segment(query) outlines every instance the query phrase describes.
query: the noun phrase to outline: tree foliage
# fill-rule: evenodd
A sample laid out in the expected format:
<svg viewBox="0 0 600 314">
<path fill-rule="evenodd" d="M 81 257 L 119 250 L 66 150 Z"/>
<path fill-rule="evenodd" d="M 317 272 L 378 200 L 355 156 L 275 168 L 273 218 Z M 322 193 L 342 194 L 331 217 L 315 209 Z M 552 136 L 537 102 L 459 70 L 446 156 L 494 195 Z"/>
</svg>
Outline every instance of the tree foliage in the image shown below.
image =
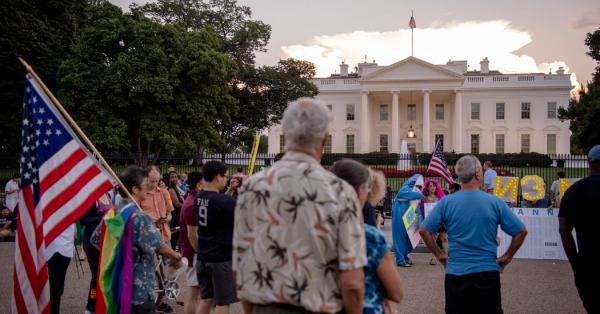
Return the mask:
<svg viewBox="0 0 600 314">
<path fill-rule="evenodd" d="M 221 51 L 228 54 L 238 66 L 239 71 L 232 83 L 232 95 L 239 101 L 239 111 L 231 117 L 231 123 L 219 124 L 219 132 L 224 141 L 217 151 L 224 153 L 243 146 L 244 142 L 251 142 L 254 134 L 278 122 L 288 103 L 292 100 L 306 96 L 315 96 L 319 90 L 309 81 L 315 74 L 314 66 L 311 62 L 289 59 L 280 61 L 276 66 L 255 67 L 255 57 L 257 52 L 264 52 L 270 38 L 271 27 L 263 22 L 251 19 L 250 7 L 238 5 L 235 0 L 158 0 L 140 7 L 149 16 L 157 21 L 167 24 L 183 24 L 188 30 L 192 31 L 207 27 L 213 29 L 221 41 Z"/>
<path fill-rule="evenodd" d="M 568 108 L 559 110 L 559 117 L 563 120 L 570 119 L 570 129 L 572 132 L 572 143 L 575 148 L 575 153 L 585 153 L 595 145 L 600 144 L 600 129 L 597 125 L 600 120 L 600 28 L 592 33 L 588 33 L 586 37 L 585 42 L 589 50 L 587 54 L 597 62 L 592 81 L 587 84 L 586 89 L 582 88 L 579 93 L 579 99 L 571 99 Z"/>
<path fill-rule="evenodd" d="M 200 145 L 223 145 L 217 129 L 218 125 L 231 123 L 231 115 L 237 111 L 237 102 L 230 94 L 230 82 L 234 76 L 236 67 L 227 55 L 220 52 L 220 40 L 209 28 L 188 33 L 182 25 L 162 25 L 147 18 L 138 9 L 124 15 L 119 8 L 107 3 L 89 7 L 85 13 L 86 21 L 75 41 L 72 55 L 60 68 L 61 99 L 101 150 L 128 152 L 142 165 L 149 158 L 158 158 L 161 153 L 169 153 L 194 151 Z"/>
<path fill-rule="evenodd" d="M 15 155 L 20 152 L 21 108 L 23 92 L 25 70 L 16 57 L 22 57 L 31 64 L 50 89 L 55 90 L 57 86 L 56 75 L 59 66 L 69 54 L 75 33 L 82 23 L 81 13 L 87 4 L 85 0 L 39 0 L 35 1 L 17 0 L 0 1 L 0 28 L 2 32 L 0 39 L 0 73 L 2 73 L 0 80 L 0 94 L 2 113 L 0 120 L 0 153 Z"/>
</svg>

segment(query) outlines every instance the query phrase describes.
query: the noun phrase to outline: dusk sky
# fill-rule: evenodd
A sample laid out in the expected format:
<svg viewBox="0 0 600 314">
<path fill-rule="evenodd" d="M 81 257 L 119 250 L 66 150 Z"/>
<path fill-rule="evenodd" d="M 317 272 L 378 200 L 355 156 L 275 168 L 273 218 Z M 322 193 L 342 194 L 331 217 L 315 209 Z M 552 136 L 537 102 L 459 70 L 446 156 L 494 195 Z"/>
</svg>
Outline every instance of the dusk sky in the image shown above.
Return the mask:
<svg viewBox="0 0 600 314">
<path fill-rule="evenodd" d="M 367 1 L 315 0 L 294 1 L 288 0 L 242 0 L 238 2 L 252 8 L 254 19 L 258 19 L 272 26 L 272 35 L 267 53 L 258 53 L 257 60 L 258 65 L 273 65 L 281 58 L 292 57 L 316 63 L 318 76 L 326 76 L 338 69 L 338 65 L 343 59 L 353 67 L 363 61 L 365 53 L 369 61 L 375 60 L 380 65 L 388 65 L 409 56 L 411 52 L 411 36 L 408 22 L 413 9 L 417 27 L 414 32 L 415 40 L 415 57 L 437 64 L 444 64 L 448 59 L 469 61 L 469 70 L 479 70 L 479 60 L 487 56 L 490 61 L 490 69 L 508 73 L 521 72 L 541 72 L 556 71 L 559 66 L 565 66 L 569 73 L 576 73 L 576 81 L 583 82 L 590 79 L 595 63 L 586 54 L 587 48 L 584 44 L 585 34 L 600 28 L 600 3 L 596 0 L 584 0 L 560 1 L 556 0 L 538 1 L 509 0 L 492 2 L 456 0 L 404 1 L 376 0 Z M 134 1 L 122 0 L 110 0 L 125 9 Z M 142 4 L 148 1 L 135 1 Z"/>
</svg>

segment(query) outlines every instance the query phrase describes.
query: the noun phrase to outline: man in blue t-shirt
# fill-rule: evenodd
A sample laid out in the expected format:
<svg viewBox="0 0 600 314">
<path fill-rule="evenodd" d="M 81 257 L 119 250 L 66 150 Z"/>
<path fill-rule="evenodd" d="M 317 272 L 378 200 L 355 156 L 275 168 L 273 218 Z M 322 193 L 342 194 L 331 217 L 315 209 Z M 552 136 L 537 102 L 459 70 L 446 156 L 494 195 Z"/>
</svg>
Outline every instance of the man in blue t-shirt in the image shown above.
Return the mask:
<svg viewBox="0 0 600 314">
<path fill-rule="evenodd" d="M 492 162 L 490 161 L 485 161 L 483 166 L 484 178 L 483 182 L 484 184 L 484 191 L 489 194 L 493 194 L 494 192 L 495 184 L 495 180 L 497 176 L 497 172 L 492 168 Z"/>
<path fill-rule="evenodd" d="M 200 287 L 202 299 L 212 299 L 216 306 L 215 313 L 229 313 L 229 305 L 238 302 L 235 284 L 233 279 L 232 262 L 234 214 L 236 201 L 233 197 L 221 193 L 227 181 L 227 167 L 224 163 L 217 161 L 209 161 L 204 165 L 202 170 L 205 183 L 203 190 L 196 193 L 194 207 L 198 214 L 198 237 L 196 266 L 198 283 Z"/>
<path fill-rule="evenodd" d="M 446 269 L 445 287 L 446 303 L 446 313 L 502 313 L 500 281 L 499 273 L 508 265 L 526 237 L 527 231 L 524 225 L 504 202 L 492 195 L 487 194 L 479 190 L 483 176 L 481 164 L 477 158 L 468 154 L 457 161 L 455 169 L 462 186 L 461 190 L 442 199 L 422 223 L 419 232 L 427 246 Z M 498 258 L 496 241 L 498 226 L 513 238 L 505 254 Z M 446 224 L 448 235 L 448 253 L 442 252 L 438 247 L 433 236 L 438 231 L 441 224 Z"/>
</svg>

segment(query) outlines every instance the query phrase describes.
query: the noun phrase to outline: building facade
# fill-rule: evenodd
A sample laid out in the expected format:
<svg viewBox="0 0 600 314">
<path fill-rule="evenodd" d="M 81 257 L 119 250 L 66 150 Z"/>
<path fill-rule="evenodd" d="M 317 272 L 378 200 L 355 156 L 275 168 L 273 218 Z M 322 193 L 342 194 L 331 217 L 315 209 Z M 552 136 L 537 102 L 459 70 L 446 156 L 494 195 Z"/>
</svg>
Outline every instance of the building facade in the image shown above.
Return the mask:
<svg viewBox="0 0 600 314">
<path fill-rule="evenodd" d="M 324 151 L 334 153 L 401 152 L 401 144 L 405 139 L 408 152 L 431 152 L 438 140 L 443 143 L 444 151 L 462 153 L 504 153 L 535 152 L 547 154 L 568 154 L 570 149 L 570 134 L 568 121 L 561 122 L 558 118 L 558 108 L 567 107 L 572 87 L 569 75 L 561 68 L 553 74 L 532 73 L 528 74 L 503 74 L 497 71 L 490 71 L 487 58 L 480 62 L 480 71 L 467 71 L 467 61 L 450 61 L 444 65 L 435 65 L 414 57 L 410 57 L 388 66 L 379 66 L 375 63 L 359 63 L 355 73 L 348 73 L 348 64 L 340 64 L 340 73 L 329 77 L 312 79 L 320 91 L 316 98 L 326 104 L 333 114 L 334 120 Z M 278 153 L 284 151 L 285 141 L 281 128 L 278 124 L 269 130 L 269 153 Z M 409 131 L 414 131 L 414 137 L 409 137 Z"/>
</svg>

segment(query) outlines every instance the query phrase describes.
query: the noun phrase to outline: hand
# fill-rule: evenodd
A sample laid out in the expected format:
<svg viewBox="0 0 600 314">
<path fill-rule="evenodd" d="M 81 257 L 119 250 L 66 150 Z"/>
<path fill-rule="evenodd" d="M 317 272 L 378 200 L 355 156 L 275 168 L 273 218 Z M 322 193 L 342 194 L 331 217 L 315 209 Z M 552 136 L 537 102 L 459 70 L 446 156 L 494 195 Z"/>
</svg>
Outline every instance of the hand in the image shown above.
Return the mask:
<svg viewBox="0 0 600 314">
<path fill-rule="evenodd" d="M 497 259 L 497 262 L 500 266 L 500 272 L 502 272 L 507 265 L 512 261 L 512 259 L 505 255 L 503 255 Z"/>
<path fill-rule="evenodd" d="M 238 177 L 234 177 L 231 181 L 230 185 L 230 189 L 235 190 L 240 187 L 240 178 Z"/>
<path fill-rule="evenodd" d="M 178 269 L 182 267 L 183 265 L 182 261 L 182 257 L 179 253 L 178 255 L 178 259 L 172 259 L 172 266 L 176 269 Z"/>
<path fill-rule="evenodd" d="M 168 223 L 168 221 L 167 217 L 161 217 L 156 221 L 159 223 L 164 224 Z"/>
<path fill-rule="evenodd" d="M 396 314 L 398 313 L 397 308 L 398 308 L 398 304 L 397 303 L 390 300 L 384 298 L 382 304 L 383 302 L 384 313 L 387 314 Z"/>
<path fill-rule="evenodd" d="M 447 253 L 443 252 L 443 253 L 436 257 L 440 263 L 443 267 L 445 270 L 448 257 Z"/>
</svg>

